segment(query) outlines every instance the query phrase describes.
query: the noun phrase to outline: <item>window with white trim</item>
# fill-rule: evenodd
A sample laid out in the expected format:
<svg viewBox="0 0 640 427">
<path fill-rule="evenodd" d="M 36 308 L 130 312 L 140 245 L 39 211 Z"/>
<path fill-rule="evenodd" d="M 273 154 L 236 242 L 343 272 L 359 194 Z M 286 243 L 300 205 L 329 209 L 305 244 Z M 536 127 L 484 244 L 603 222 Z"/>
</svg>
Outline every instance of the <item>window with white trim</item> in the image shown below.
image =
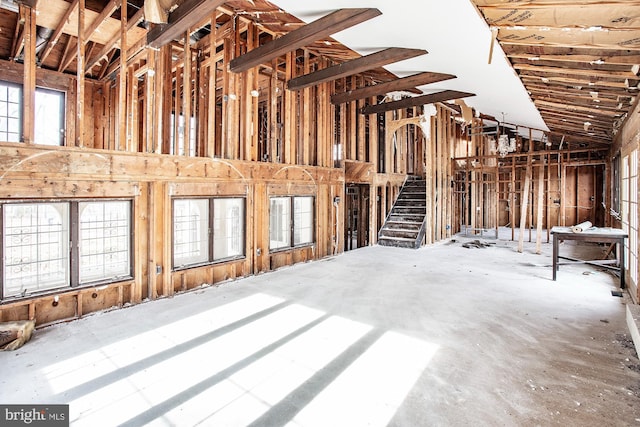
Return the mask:
<svg viewBox="0 0 640 427">
<path fill-rule="evenodd" d="M 241 258 L 245 256 L 245 198 L 240 198 L 176 198 L 173 202 L 173 265 L 175 270 L 214 262 Z"/>
<path fill-rule="evenodd" d="M 2 262 L 0 266 L 2 279 L 2 298 L 24 296 L 50 290 L 91 284 L 115 282 L 132 277 L 131 244 L 131 201 L 106 201 L 15 202 L 0 204 L 2 237 Z"/>
<path fill-rule="evenodd" d="M 311 196 L 279 196 L 270 198 L 270 250 L 275 251 L 300 246 L 310 245 L 314 243 L 314 198 Z"/>
</svg>

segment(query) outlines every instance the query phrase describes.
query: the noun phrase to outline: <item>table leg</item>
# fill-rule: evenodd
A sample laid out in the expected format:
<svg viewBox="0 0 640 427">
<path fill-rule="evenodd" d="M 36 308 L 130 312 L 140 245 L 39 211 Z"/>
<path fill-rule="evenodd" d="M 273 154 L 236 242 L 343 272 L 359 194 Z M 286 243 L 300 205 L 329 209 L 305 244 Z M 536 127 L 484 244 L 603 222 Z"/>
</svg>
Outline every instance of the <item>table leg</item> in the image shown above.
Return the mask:
<svg viewBox="0 0 640 427">
<path fill-rule="evenodd" d="M 620 288 L 625 290 L 625 267 L 624 244 L 624 239 L 623 239 L 617 243 L 616 248 L 616 256 L 618 259 L 620 267 Z"/>
<path fill-rule="evenodd" d="M 557 236 L 553 236 L 553 250 L 552 261 L 553 273 L 552 277 L 554 282 L 556 279 L 556 275 L 558 267 L 558 258 L 559 240 Z"/>
</svg>

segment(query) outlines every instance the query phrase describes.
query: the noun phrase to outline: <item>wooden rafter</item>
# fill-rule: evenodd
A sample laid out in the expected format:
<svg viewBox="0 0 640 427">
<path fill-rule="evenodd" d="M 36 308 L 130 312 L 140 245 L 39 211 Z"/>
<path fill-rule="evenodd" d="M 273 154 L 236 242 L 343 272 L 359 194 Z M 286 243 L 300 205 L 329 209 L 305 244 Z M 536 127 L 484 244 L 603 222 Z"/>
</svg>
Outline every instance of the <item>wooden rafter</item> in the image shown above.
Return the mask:
<svg viewBox="0 0 640 427">
<path fill-rule="evenodd" d="M 244 71 L 260 64 L 268 62 L 275 58 L 293 50 L 304 47 L 311 43 L 380 15 L 380 10 L 373 8 L 354 8 L 352 9 L 340 9 L 286 34 L 252 50 L 230 62 L 230 70 L 236 73 Z"/>
<path fill-rule="evenodd" d="M 439 92 L 415 97 L 411 97 L 400 100 L 373 105 L 363 107 L 360 111 L 361 114 L 372 114 L 379 113 L 429 104 L 474 96 L 476 95 L 472 93 L 463 92 L 452 90 L 447 90 Z"/>
<path fill-rule="evenodd" d="M 120 40 L 120 32 L 117 32 L 101 50 L 86 63 L 85 72 L 89 72 L 103 57 L 107 57 L 107 55 L 116 45 Z M 141 7 L 131 19 L 127 20 L 127 32 L 136 25 L 143 19 L 144 15 L 144 9 Z"/>
<path fill-rule="evenodd" d="M 599 114 L 608 116 L 613 117 L 621 115 L 619 112 L 611 111 L 602 111 L 604 110 L 594 108 L 577 106 L 568 104 L 563 104 L 556 102 L 552 102 L 537 100 L 533 102 L 537 106 L 554 107 L 558 109 L 570 112 L 574 111 L 581 112 L 585 112 L 595 114 Z"/>
<path fill-rule="evenodd" d="M 290 90 L 299 90 L 343 77 L 352 75 L 403 60 L 426 54 L 427 50 L 418 49 L 396 48 L 390 48 L 323 69 L 292 79 L 287 82 L 287 88 Z"/>
<path fill-rule="evenodd" d="M 115 12 L 120 6 L 120 0 L 110 0 L 110 2 L 104 7 L 102 11 L 94 20 L 84 31 L 84 43 L 86 44 L 89 40 L 90 36 L 99 28 L 101 24 Z"/>
<path fill-rule="evenodd" d="M 24 26 L 25 19 L 24 14 L 24 7 L 20 7 L 19 10 L 18 17 L 14 34 L 11 51 L 11 57 L 14 60 L 19 56 L 23 48 L 24 44 L 24 39 L 25 35 Z"/>
<path fill-rule="evenodd" d="M 522 64 L 515 64 L 513 66 L 516 70 L 532 72 L 555 74 L 590 77 L 602 78 L 614 80 L 639 79 L 637 75 L 629 70 L 625 71 L 596 70 L 594 69 L 581 69 L 574 67 L 570 69 L 558 67 L 549 67 L 536 65 Z"/>
<path fill-rule="evenodd" d="M 77 42 L 77 38 L 70 36 L 65 47 L 58 69 L 59 72 L 63 72 L 73 61 L 76 55 Z"/>
<path fill-rule="evenodd" d="M 182 37 L 185 32 L 195 24 L 211 14 L 220 6 L 226 2 L 223 0 L 186 0 L 168 16 L 168 24 L 159 24 L 149 31 L 147 35 L 147 44 L 153 48 L 158 48 L 168 43 L 177 38 Z"/>
<path fill-rule="evenodd" d="M 456 78 L 456 76 L 449 74 L 430 72 L 424 72 L 418 74 L 382 83 L 332 95 L 331 100 L 332 104 L 339 104 L 359 99 L 363 99 L 368 97 L 377 96 L 396 91 L 405 91 L 415 87 Z"/>
<path fill-rule="evenodd" d="M 73 0 L 52 34 L 47 43 L 40 56 L 40 62 L 43 63 L 52 50 L 58 42 L 61 35 L 62 35 L 63 29 L 70 16 L 78 5 L 78 0 Z"/>
<path fill-rule="evenodd" d="M 559 76 L 545 75 L 537 75 L 533 74 L 521 74 L 520 76 L 526 86 L 530 82 L 540 83 L 543 82 L 555 83 L 567 86 L 589 88 L 596 90 L 623 89 L 621 90 L 629 89 L 630 86 L 625 82 L 613 82 L 602 80 L 591 81 L 587 79 L 578 79 Z"/>
</svg>

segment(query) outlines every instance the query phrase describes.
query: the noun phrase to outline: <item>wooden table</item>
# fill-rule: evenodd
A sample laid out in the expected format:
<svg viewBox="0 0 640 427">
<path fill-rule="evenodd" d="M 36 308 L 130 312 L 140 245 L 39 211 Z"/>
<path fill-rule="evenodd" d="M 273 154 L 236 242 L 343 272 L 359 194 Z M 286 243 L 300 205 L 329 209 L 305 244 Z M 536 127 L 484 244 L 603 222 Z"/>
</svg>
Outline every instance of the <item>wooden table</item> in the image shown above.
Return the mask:
<svg viewBox="0 0 640 427">
<path fill-rule="evenodd" d="M 608 264 L 615 264 L 619 268 L 615 268 L 620 272 L 620 288 L 625 289 L 625 260 L 623 255 L 624 245 L 624 240 L 629 235 L 621 229 L 605 227 L 594 227 L 583 232 L 575 233 L 568 227 L 555 226 L 550 230 L 553 237 L 553 280 L 556 281 L 556 274 L 559 267 L 558 258 L 570 259 L 571 261 L 605 266 L 609 268 Z M 559 256 L 559 242 L 567 240 L 616 244 L 616 260 L 598 260 L 588 261 Z"/>
</svg>

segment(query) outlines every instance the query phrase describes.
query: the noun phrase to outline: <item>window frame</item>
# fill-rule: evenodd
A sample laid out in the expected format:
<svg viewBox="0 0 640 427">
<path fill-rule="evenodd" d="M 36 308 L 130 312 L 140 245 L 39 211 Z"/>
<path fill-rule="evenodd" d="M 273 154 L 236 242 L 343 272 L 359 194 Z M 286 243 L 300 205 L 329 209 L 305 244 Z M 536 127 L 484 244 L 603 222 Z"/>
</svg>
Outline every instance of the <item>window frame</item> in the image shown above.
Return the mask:
<svg viewBox="0 0 640 427">
<path fill-rule="evenodd" d="M 134 279 L 135 264 L 134 249 L 135 226 L 134 205 L 133 198 L 109 198 L 107 199 L 64 199 L 4 200 L 0 201 L 0 230 L 4 236 L 4 215 L 5 207 L 23 204 L 40 204 L 44 205 L 55 204 L 66 204 L 68 211 L 68 249 L 70 253 L 66 267 L 66 273 L 68 277 L 67 283 L 63 285 L 21 294 L 7 295 L 4 284 L 5 272 L 5 256 L 6 250 L 4 237 L 0 241 L 0 279 L 2 279 L 2 286 L 0 286 L 0 301 L 27 298 L 56 293 L 72 289 L 79 289 L 122 282 Z M 80 281 L 80 221 L 79 204 L 84 203 L 105 203 L 121 201 L 128 202 L 128 253 L 129 273 L 125 276 L 119 276 L 83 282 Z"/>
<path fill-rule="evenodd" d="M 60 95 L 59 114 L 60 117 L 58 135 L 58 144 L 44 144 L 36 140 L 37 120 L 34 124 L 34 144 L 49 146 L 53 147 L 64 146 L 66 138 L 66 112 L 67 92 L 64 90 L 39 86 L 36 86 L 35 90 L 35 94 L 40 93 L 54 93 Z M 20 143 L 24 143 L 23 138 L 24 133 L 23 130 L 24 125 L 23 108 L 24 89 L 23 84 L 5 80 L 0 80 L 0 85 L 15 88 L 19 90 L 18 111 L 18 136 L 17 141 L 8 141 L 6 142 Z"/>
<path fill-rule="evenodd" d="M 211 265 L 221 264 L 227 262 L 246 259 L 247 255 L 246 235 L 247 223 L 246 196 L 236 196 L 231 195 L 227 196 L 214 197 L 202 196 L 187 196 L 173 197 L 171 203 L 171 271 L 179 271 Z M 175 201 L 180 200 L 204 200 L 208 201 L 207 235 L 208 255 L 208 259 L 205 261 L 176 265 L 175 258 Z M 215 218 L 214 214 L 215 210 L 214 206 L 215 200 L 220 200 L 223 199 L 236 199 L 241 201 L 242 209 L 242 224 L 241 231 L 242 255 L 236 255 L 220 258 L 216 258 L 214 239 L 214 224 Z"/>
<path fill-rule="evenodd" d="M 309 195 L 300 194 L 296 195 L 271 195 L 269 198 L 269 253 L 275 253 L 287 251 L 295 249 L 314 246 L 316 243 L 316 199 L 315 195 Z M 271 247 L 271 200 L 285 198 L 289 199 L 289 204 L 290 222 L 288 230 L 289 234 L 289 245 L 276 248 Z M 311 226 L 311 241 L 298 244 L 295 244 L 296 223 L 295 218 L 296 217 L 295 202 L 296 198 L 311 198 L 311 211 L 312 215 Z"/>
</svg>

